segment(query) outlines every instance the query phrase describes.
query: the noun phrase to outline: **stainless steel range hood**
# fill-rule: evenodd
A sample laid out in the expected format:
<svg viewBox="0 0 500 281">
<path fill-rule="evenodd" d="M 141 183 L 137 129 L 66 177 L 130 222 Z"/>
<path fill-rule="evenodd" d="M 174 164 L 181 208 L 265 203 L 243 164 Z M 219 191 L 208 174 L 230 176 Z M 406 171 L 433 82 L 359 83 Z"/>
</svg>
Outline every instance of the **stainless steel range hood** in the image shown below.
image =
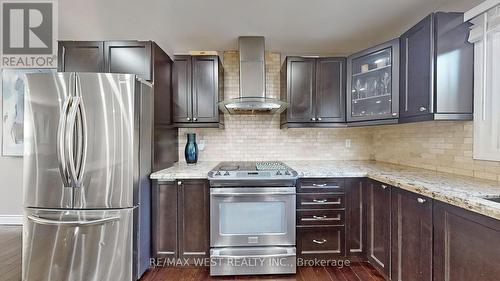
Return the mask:
<svg viewBox="0 0 500 281">
<path fill-rule="evenodd" d="M 277 99 L 266 97 L 266 87 L 265 83 L 266 79 L 265 66 L 265 41 L 264 37 L 243 36 L 245 37 L 239 37 L 240 74 L 240 94 L 239 98 L 225 100 L 219 103 L 219 107 L 223 112 L 231 114 L 272 114 L 279 113 L 285 110 L 288 104 Z"/>
</svg>

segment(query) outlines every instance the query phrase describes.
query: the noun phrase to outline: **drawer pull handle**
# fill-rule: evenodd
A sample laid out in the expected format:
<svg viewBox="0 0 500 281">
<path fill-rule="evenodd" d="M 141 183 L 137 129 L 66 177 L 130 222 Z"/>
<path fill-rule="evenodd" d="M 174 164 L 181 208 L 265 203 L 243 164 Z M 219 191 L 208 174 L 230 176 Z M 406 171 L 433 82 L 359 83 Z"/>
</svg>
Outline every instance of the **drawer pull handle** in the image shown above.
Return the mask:
<svg viewBox="0 0 500 281">
<path fill-rule="evenodd" d="M 329 201 L 326 199 L 313 199 L 312 202 L 301 202 L 301 205 L 312 205 L 321 204 L 336 205 L 340 205 L 341 203 L 341 199 L 337 199 L 336 201 Z"/>
<path fill-rule="evenodd" d="M 326 184 L 315 184 L 314 182 L 313 186 L 318 187 L 324 187 L 328 185 Z"/>
<path fill-rule="evenodd" d="M 325 216 L 314 216 L 314 215 L 310 218 L 301 218 L 301 221 L 320 221 L 318 220 L 325 221 L 341 221 L 341 215 L 339 214 L 338 213 L 336 217 L 330 217 L 330 218 L 324 215 Z"/>
<path fill-rule="evenodd" d="M 426 201 L 426 199 L 421 198 L 417 198 L 417 202 L 421 204 L 425 203 Z"/>
<path fill-rule="evenodd" d="M 317 244 L 323 244 L 327 242 L 327 240 L 325 239 L 318 240 L 314 239 L 312 241 Z"/>
<path fill-rule="evenodd" d="M 322 216 L 315 216 L 314 214 L 313 218 L 317 220 L 322 220 L 327 218 L 328 217 L 324 215 Z"/>
</svg>

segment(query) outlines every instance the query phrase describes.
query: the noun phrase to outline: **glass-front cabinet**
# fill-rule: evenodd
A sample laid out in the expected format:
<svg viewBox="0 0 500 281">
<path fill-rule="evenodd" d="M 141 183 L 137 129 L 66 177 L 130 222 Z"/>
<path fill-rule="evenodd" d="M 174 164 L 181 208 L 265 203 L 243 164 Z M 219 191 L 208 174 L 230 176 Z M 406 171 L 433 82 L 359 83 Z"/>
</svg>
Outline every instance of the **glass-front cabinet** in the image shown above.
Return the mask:
<svg viewBox="0 0 500 281">
<path fill-rule="evenodd" d="M 399 40 L 396 39 L 360 52 L 348 57 L 347 93 L 347 122 L 370 121 L 377 121 L 377 123 L 396 123 L 399 115 Z"/>
</svg>

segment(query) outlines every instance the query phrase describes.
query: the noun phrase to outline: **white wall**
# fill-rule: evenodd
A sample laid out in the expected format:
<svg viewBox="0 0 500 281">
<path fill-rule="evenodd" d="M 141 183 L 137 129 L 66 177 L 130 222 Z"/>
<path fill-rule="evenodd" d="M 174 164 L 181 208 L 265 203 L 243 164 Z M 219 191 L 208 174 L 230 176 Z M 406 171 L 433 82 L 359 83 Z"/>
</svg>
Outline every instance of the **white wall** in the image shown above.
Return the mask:
<svg viewBox="0 0 500 281">
<path fill-rule="evenodd" d="M 0 155 L 0 223 L 2 223 L 3 216 L 8 215 L 18 215 L 22 214 L 22 164 L 23 166 L 22 157 L 5 157 Z M 0 122 L 0 134 L 3 132 L 2 127 L 3 122 Z M 0 98 L 0 110 L 3 106 L 2 101 Z M 0 88 L 0 94 L 1 92 L 1 86 Z"/>
</svg>

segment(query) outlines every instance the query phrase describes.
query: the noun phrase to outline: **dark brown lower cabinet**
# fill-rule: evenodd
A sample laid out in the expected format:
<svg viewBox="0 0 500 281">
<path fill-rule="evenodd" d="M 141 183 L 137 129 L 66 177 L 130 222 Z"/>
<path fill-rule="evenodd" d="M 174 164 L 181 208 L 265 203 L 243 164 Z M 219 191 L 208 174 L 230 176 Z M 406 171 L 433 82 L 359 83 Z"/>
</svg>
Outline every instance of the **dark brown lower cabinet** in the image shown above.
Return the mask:
<svg viewBox="0 0 500 281">
<path fill-rule="evenodd" d="M 391 256 L 392 272 L 391 276 L 393 281 L 432 281 L 432 259 L 433 254 L 432 250 L 433 242 L 432 199 L 427 198 L 414 193 L 395 188 L 391 190 L 392 200 L 392 251 Z"/>
<path fill-rule="evenodd" d="M 152 199 L 153 221 L 152 225 L 153 229 L 152 234 L 153 253 L 156 258 L 175 258 L 178 256 L 177 239 L 177 204 L 178 188 L 176 182 L 160 182 L 154 181 L 153 186 Z"/>
<path fill-rule="evenodd" d="M 312 179 L 300 179 L 297 191 L 297 228 L 296 235 L 297 257 L 307 260 L 327 260 L 340 258 L 345 255 L 345 202 L 344 179 L 320 178 Z M 308 264 L 299 262 L 298 264 L 306 265 Z"/>
<path fill-rule="evenodd" d="M 434 201 L 434 264 L 433 262 L 434 281 L 496 281 L 500 279 L 500 221 L 467 211 L 463 209 Z"/>
<path fill-rule="evenodd" d="M 374 181 L 370 181 L 367 194 L 367 227 L 368 235 L 367 244 L 368 248 L 367 255 L 369 262 L 381 272 L 388 279 L 390 279 L 391 237 L 391 187 L 382 183 Z"/>
<path fill-rule="evenodd" d="M 200 258 L 205 258 L 209 256 L 209 185 L 207 180 L 180 180 L 173 182 L 155 182 L 153 186 L 153 251 L 156 258 L 171 258 L 188 259 L 190 265 L 195 264 L 195 259 Z"/>
<path fill-rule="evenodd" d="M 366 210 L 367 212 L 365 196 L 366 198 L 366 185 L 367 181 L 363 178 L 349 178 L 345 180 L 346 192 L 346 248 L 346 255 L 349 257 L 358 257 L 364 260 L 366 254 Z"/>
</svg>

